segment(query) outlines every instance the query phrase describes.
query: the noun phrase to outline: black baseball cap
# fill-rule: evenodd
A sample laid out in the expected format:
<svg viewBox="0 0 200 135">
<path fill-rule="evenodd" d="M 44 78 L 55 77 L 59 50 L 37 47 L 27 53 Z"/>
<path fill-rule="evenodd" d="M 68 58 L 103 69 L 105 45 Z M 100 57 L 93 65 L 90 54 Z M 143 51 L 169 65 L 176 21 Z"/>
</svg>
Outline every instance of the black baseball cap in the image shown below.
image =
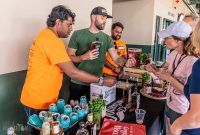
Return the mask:
<svg viewBox="0 0 200 135">
<path fill-rule="evenodd" d="M 91 15 L 103 15 L 108 17 L 106 18 L 114 18 L 110 15 L 108 15 L 107 10 L 103 7 L 97 6 L 99 7 L 96 7 L 92 10 Z"/>
</svg>

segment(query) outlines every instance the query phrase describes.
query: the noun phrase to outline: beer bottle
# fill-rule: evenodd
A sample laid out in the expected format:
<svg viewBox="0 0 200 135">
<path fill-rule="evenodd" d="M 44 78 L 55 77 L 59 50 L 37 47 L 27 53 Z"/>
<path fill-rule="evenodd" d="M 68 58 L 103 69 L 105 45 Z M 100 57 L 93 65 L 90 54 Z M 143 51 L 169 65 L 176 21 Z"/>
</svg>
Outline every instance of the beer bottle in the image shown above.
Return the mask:
<svg viewBox="0 0 200 135">
<path fill-rule="evenodd" d="M 87 128 L 89 135 L 96 135 L 96 126 L 94 122 L 93 121 L 93 113 L 88 114 L 88 118 L 87 116 L 88 119 L 87 124 Z"/>
<path fill-rule="evenodd" d="M 77 135 L 88 135 L 88 131 L 89 130 L 85 129 L 85 123 L 83 121 L 79 123 L 79 128 L 76 134 Z"/>
<path fill-rule="evenodd" d="M 96 49 L 99 51 L 100 51 L 101 44 L 101 40 L 100 42 L 99 37 L 96 37 L 96 40 L 92 43 L 91 48 L 91 50 Z"/>
</svg>

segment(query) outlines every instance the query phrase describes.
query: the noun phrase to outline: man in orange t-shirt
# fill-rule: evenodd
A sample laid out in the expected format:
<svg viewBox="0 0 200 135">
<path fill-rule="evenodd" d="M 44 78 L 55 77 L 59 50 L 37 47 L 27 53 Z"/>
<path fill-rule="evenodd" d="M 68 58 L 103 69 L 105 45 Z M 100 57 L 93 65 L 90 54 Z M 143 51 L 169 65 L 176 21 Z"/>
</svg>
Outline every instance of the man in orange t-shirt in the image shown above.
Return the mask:
<svg viewBox="0 0 200 135">
<path fill-rule="evenodd" d="M 124 26 L 119 22 L 117 22 L 112 24 L 111 33 L 111 37 L 114 43 L 116 51 L 117 51 L 118 55 L 126 59 L 127 59 L 127 54 L 126 45 L 124 41 L 120 39 L 122 34 L 122 32 L 124 28 Z M 106 61 L 104 67 L 103 72 L 105 76 L 109 75 L 110 76 L 116 77 L 122 72 L 122 68 L 114 62 L 109 54 L 107 52 L 106 57 Z"/>
<path fill-rule="evenodd" d="M 108 86 L 113 86 L 116 81 L 111 78 L 103 78 L 103 80 L 96 76 L 88 73 L 84 71 L 79 70 L 74 66 L 69 57 L 67 53 L 63 41 L 59 38 L 67 38 L 72 30 L 72 25 L 74 21 L 75 15 L 70 9 L 66 9 L 65 7 L 60 5 L 53 8 L 47 20 L 47 25 L 48 27 L 44 29 L 38 34 L 34 40 L 30 49 L 28 67 L 25 83 L 22 90 L 20 101 L 24 105 L 24 109 L 28 117 L 33 114 L 38 114 L 42 110 L 47 110 L 51 103 L 56 103 L 57 101 L 63 78 L 63 72 L 73 79 L 81 80 L 81 81 L 89 83 L 97 83 L 102 84 Z"/>
</svg>

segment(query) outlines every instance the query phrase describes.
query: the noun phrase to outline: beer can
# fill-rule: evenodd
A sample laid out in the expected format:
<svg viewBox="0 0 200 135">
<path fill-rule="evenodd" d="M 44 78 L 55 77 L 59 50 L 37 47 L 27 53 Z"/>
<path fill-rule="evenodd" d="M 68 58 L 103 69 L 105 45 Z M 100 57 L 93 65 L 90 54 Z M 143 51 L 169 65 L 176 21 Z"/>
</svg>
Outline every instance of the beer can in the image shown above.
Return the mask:
<svg viewBox="0 0 200 135">
<path fill-rule="evenodd" d="M 39 113 L 39 117 L 42 122 L 44 121 L 44 118 L 48 116 L 46 111 L 42 111 Z"/>
<path fill-rule="evenodd" d="M 68 116 L 64 114 L 62 114 L 60 118 L 60 126 L 63 128 L 68 128 L 70 125 L 70 120 L 69 116 Z"/>
<path fill-rule="evenodd" d="M 68 115 L 72 112 L 72 108 L 71 105 L 68 104 L 64 106 L 64 114 Z"/>
<path fill-rule="evenodd" d="M 59 113 L 61 113 L 62 114 L 64 110 L 65 102 L 63 99 L 59 99 L 57 102 L 57 106 Z"/>
<path fill-rule="evenodd" d="M 58 111 L 57 107 L 55 103 L 53 103 L 49 105 L 49 111 L 54 112 L 58 112 Z"/>
<path fill-rule="evenodd" d="M 76 112 L 72 112 L 71 114 L 70 112 L 70 121 L 71 125 L 77 121 L 78 121 L 78 114 Z"/>
</svg>

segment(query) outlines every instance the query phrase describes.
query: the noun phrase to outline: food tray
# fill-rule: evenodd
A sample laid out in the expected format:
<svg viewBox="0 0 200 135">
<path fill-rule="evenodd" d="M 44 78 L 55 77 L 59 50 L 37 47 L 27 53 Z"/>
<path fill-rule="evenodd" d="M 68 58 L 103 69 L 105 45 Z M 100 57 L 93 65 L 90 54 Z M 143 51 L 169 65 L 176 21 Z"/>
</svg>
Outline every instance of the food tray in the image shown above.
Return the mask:
<svg viewBox="0 0 200 135">
<path fill-rule="evenodd" d="M 71 125 L 67 128 L 64 128 L 63 131 L 65 132 L 70 129 L 72 128 L 79 123 L 79 122 L 84 120 L 85 118 L 86 120 L 86 116 L 81 119 L 77 121 Z M 27 124 L 32 127 L 36 129 L 41 131 L 41 128 L 32 124 L 28 121 Z"/>
<path fill-rule="evenodd" d="M 140 93 L 144 96 L 151 99 L 160 100 L 165 100 L 169 98 L 169 94 L 165 95 L 167 96 L 162 97 L 158 97 L 152 96 L 146 93 L 146 92 L 143 87 L 141 90 L 140 88 Z"/>
</svg>

